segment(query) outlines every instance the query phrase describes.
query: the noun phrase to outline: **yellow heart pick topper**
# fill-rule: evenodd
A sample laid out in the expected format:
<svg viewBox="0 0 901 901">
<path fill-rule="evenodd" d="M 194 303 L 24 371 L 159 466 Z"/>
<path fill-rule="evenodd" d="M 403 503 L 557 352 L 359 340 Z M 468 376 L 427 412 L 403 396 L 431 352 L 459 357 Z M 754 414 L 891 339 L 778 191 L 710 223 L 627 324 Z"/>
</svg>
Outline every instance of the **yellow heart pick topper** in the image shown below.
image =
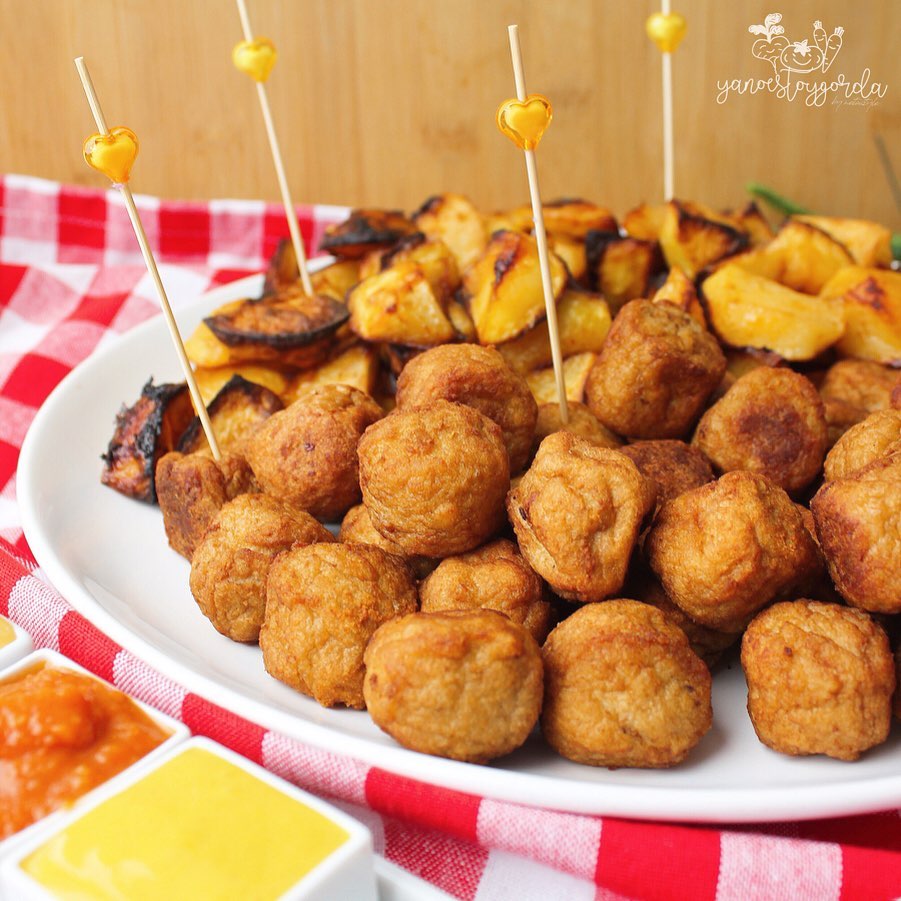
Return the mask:
<svg viewBox="0 0 901 901">
<path fill-rule="evenodd" d="M 232 61 L 236 68 L 248 75 L 257 82 L 266 82 L 277 60 L 277 51 L 272 41 L 267 38 L 258 38 L 251 41 L 242 41 L 235 46 L 232 53 Z"/>
<path fill-rule="evenodd" d="M 666 53 L 672 53 L 678 48 L 685 36 L 687 29 L 687 22 L 681 14 L 674 12 L 667 14 L 657 11 L 646 19 L 646 32 L 648 36 L 657 46 L 660 51 Z"/>
<path fill-rule="evenodd" d="M 138 152 L 138 142 L 135 134 L 127 127 L 114 127 L 106 134 L 95 133 L 88 137 L 83 144 L 83 151 L 86 162 L 93 168 L 107 176 L 115 185 L 128 183 L 130 171 Z"/>
<path fill-rule="evenodd" d="M 522 150 L 531 150 L 535 148 L 552 120 L 552 106 L 547 98 L 539 94 L 529 94 L 523 102 L 514 98 L 504 101 L 498 108 L 496 118 L 498 129 Z"/>
</svg>

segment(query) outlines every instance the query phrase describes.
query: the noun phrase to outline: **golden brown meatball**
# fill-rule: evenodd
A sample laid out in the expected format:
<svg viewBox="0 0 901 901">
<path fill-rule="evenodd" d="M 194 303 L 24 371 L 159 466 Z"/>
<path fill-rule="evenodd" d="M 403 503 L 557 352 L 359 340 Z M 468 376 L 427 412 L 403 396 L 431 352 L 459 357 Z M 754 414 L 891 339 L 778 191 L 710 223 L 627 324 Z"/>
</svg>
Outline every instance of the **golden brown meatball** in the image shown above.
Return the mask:
<svg viewBox="0 0 901 901">
<path fill-rule="evenodd" d="M 265 618 L 259 638 L 267 673 L 327 707 L 339 704 L 363 709 L 364 650 L 378 627 L 395 617 L 414 612 L 417 608 L 416 590 L 410 572 L 402 560 L 374 546 L 334 543 L 309 545 L 286 552 L 277 558 L 269 571 Z"/>
<path fill-rule="evenodd" d="M 523 744 L 537 722 L 542 703 L 543 671 L 539 646 L 525 628 L 492 610 L 417 613 L 394 620 L 378 629 L 366 650 L 364 693 L 367 708 L 374 722 L 402 745 L 421 752 L 459 760 L 483 763 L 509 753 Z"/>
<path fill-rule="evenodd" d="M 524 379 L 509 367 L 501 354 L 493 348 L 470 344 L 448 344 L 433 348 L 417 356 L 404 367 L 397 382 L 397 404 L 400 409 L 426 405 L 435 400 L 442 399 L 472 407 L 499 425 L 509 456 L 511 473 L 517 473 L 525 467 L 532 447 L 537 415 L 537 405 Z"/>
<path fill-rule="evenodd" d="M 821 548 L 826 558 L 830 574 L 838 590 L 847 602 L 868 611 L 880 613 L 901 613 L 901 483 L 901 450 L 877 460 L 846 478 L 837 479 L 824 485 L 812 499 L 811 504 Z"/>
<path fill-rule="evenodd" d="M 346 543 L 367 544 L 379 547 L 387 552 L 404 559 L 416 579 L 423 579 L 439 565 L 437 560 L 426 557 L 406 555 L 400 546 L 381 535 L 374 527 L 365 505 L 359 504 L 349 510 L 342 520 L 338 537 L 341 542 Z"/>
<path fill-rule="evenodd" d="M 726 360 L 716 340 L 693 317 L 672 305 L 638 299 L 625 305 L 615 319 L 589 376 L 586 386 L 586 403 L 593 414 L 606 426 L 616 433 L 634 438 L 680 438 L 688 432 L 699 416 L 706 400 L 719 383 L 726 368 Z"/>
<path fill-rule="evenodd" d="M 216 516 L 194 554 L 190 573 L 190 589 L 201 610 L 219 632 L 236 641 L 257 641 L 262 623 L 266 601 L 266 578 L 271 563 L 279 553 L 297 545 L 334 541 L 333 535 L 308 514 L 267 495 L 259 494 L 243 494 L 225 504 Z"/>
<path fill-rule="evenodd" d="M 747 470 L 766 476 L 790 493 L 803 489 L 818 475 L 826 450 L 827 433 L 822 401 L 812 383 L 805 377 L 787 368 L 760 367 L 740 377 L 719 402 L 708 409 L 699 422 L 693 443 L 704 452 L 719 472 Z"/>
<path fill-rule="evenodd" d="M 378 532 L 401 547 L 405 553 L 439 558 L 472 550 L 494 535 L 504 525 L 504 499 L 509 486 L 509 462 L 499 426 L 473 408 L 440 400 L 424 407 L 398 410 L 368 429 L 359 444 L 360 475 L 363 498 L 373 525 Z"/>
<path fill-rule="evenodd" d="M 811 571 L 808 578 L 799 583 L 794 589 L 795 594 L 814 600 L 832 603 L 841 603 L 841 598 L 834 586 L 828 572 L 825 557 L 819 544 L 813 515 L 808 507 L 795 503 L 795 508 L 800 515 L 805 528 L 812 539 L 816 548 L 817 556 L 817 564 Z"/>
<path fill-rule="evenodd" d="M 263 423 L 248 443 L 247 458 L 263 490 L 267 493 L 280 497 L 325 521 L 336 521 L 360 499 L 357 453 L 357 444 L 365 429 L 383 416 L 382 410 L 368 394 L 346 385 L 309 385 L 299 389 L 296 401 L 286 409 L 273 415 Z"/>
<path fill-rule="evenodd" d="M 256 490 L 256 483 L 252 471 L 242 456 L 224 453 L 218 463 L 204 454 L 183 455 L 177 452 L 170 452 L 161 458 L 157 464 L 155 482 L 158 500 L 168 541 L 174 550 L 189 560 L 213 519 L 224 504 L 241 494 Z"/>
<path fill-rule="evenodd" d="M 547 436 L 561 430 L 569 431 L 600 446 L 615 449 L 622 445 L 621 439 L 604 426 L 584 404 L 573 401 L 567 401 L 569 420 L 565 427 L 562 423 L 559 404 L 553 403 L 538 405 L 538 415 L 532 452 L 536 452 L 539 445 Z"/>
<path fill-rule="evenodd" d="M 447 558 L 420 584 L 420 602 L 422 612 L 454 610 L 491 609 L 502 613 L 525 627 L 539 643 L 543 642 L 550 628 L 551 610 L 542 581 L 523 558 L 513 542 L 501 539 L 466 554 Z"/>
<path fill-rule="evenodd" d="M 872 413 L 863 420 L 849 428 L 836 443 L 827 455 L 824 466 L 824 474 L 826 481 L 847 477 L 890 452 L 901 448 L 901 410 L 886 409 Z"/>
<path fill-rule="evenodd" d="M 569 432 L 556 432 L 543 441 L 533 464 L 507 499 L 507 510 L 523 555 L 535 571 L 546 580 L 557 593 L 570 600 L 595 601 L 610 596 L 622 587 L 631 554 L 643 522 L 656 500 L 656 488 L 640 474 L 634 463 L 618 451 L 602 448 Z"/>
<path fill-rule="evenodd" d="M 653 441 L 638 441 L 621 448 L 621 452 L 633 460 L 642 475 L 656 484 L 658 491 L 658 506 L 687 491 L 714 480 L 715 476 L 705 455 L 697 448 L 677 440 L 657 440 Z"/>
<path fill-rule="evenodd" d="M 657 609 L 636 601 L 619 599 L 583 606 L 551 631 L 542 651 L 545 668 L 545 701 L 540 723 L 545 738 L 558 753 L 576 762 L 595 766 L 667 767 L 681 762 L 709 729 L 712 722 L 711 677 L 705 663 L 690 649 L 687 637 Z"/>
<path fill-rule="evenodd" d="M 743 471 L 724 474 L 720 479 L 683 494 L 664 505 L 658 513 L 645 544 L 649 562 L 672 601 L 691 618 L 716 630 L 739 632 L 759 609 L 809 578 L 817 567 L 817 550 L 796 508 L 784 491 L 763 476 Z"/>
<path fill-rule="evenodd" d="M 838 605 L 803 600 L 777 604 L 755 617 L 743 637 L 741 658 L 748 685 L 748 710 L 759 740 L 770 748 L 789 755 L 823 754 L 843 760 L 853 760 L 887 738 L 891 720 L 891 700 L 895 685 L 895 669 L 886 633 L 864 613 Z"/>
<path fill-rule="evenodd" d="M 891 392 L 898 379 L 897 371 L 872 361 L 848 359 L 837 362 L 828 370 L 820 387 L 820 394 L 824 402 L 829 436 L 829 446 L 833 445 L 847 429 L 866 418 L 870 413 L 889 408 Z"/>
</svg>

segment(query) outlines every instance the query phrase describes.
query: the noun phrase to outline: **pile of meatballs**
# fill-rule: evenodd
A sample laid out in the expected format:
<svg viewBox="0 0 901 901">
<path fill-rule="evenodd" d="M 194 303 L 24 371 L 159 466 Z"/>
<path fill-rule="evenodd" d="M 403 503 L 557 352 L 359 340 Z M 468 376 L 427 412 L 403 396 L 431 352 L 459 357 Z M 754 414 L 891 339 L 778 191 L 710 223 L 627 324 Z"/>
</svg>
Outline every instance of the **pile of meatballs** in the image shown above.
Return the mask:
<svg viewBox="0 0 901 901">
<path fill-rule="evenodd" d="M 493 348 L 467 344 L 437 346 L 411 359 L 397 379 L 396 408 L 387 415 L 369 395 L 346 385 L 310 385 L 219 462 L 201 454 L 168 454 L 158 463 L 156 484 L 169 542 L 191 561 L 190 591 L 216 630 L 238 642 L 258 642 L 268 673 L 323 705 L 366 709 L 376 724 L 406 748 L 463 761 L 487 762 L 516 750 L 537 727 L 554 751 L 581 764 L 614 767 L 666 767 L 681 763 L 711 727 L 711 667 L 739 641 L 752 723 L 762 743 L 784 754 L 854 759 L 888 737 L 896 679 L 888 632 L 901 608 L 901 387 L 892 369 L 848 359 L 831 366 L 818 389 L 806 375 L 765 358 L 736 379 L 719 344 L 697 319 L 673 305 L 634 299 L 617 316 L 587 381 L 584 404 L 570 402 L 565 427 L 557 404 L 538 407 L 526 384 Z M 827 428 L 828 404 L 847 411 L 848 430 Z M 337 539 L 323 524 L 342 522 Z"/>
</svg>

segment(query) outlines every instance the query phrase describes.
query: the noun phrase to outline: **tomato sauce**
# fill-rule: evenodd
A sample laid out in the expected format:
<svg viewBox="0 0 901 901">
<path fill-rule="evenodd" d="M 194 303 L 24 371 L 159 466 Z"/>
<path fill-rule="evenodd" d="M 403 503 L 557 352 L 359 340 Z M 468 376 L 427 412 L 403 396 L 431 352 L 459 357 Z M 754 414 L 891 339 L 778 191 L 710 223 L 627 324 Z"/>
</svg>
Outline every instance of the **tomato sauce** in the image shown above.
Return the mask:
<svg viewBox="0 0 901 901">
<path fill-rule="evenodd" d="M 43 666 L 16 675 L 0 684 L 0 840 L 6 838 L 114 776 L 164 742 L 170 735 L 154 722 L 125 695 L 91 677 L 55 667 Z"/>
</svg>

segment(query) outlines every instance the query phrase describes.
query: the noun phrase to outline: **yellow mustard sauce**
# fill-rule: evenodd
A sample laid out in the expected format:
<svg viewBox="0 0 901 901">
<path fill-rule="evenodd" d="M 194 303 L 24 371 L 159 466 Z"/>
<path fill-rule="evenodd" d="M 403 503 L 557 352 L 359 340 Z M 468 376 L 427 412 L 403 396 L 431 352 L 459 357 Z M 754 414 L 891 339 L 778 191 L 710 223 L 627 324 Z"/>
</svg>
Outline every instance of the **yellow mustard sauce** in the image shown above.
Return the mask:
<svg viewBox="0 0 901 901">
<path fill-rule="evenodd" d="M 36 882 L 60 897 L 86 899 L 128 898 L 132 901 L 163 898 L 246 899 L 276 899 L 347 841 L 348 833 L 325 816 L 233 764 L 202 748 L 190 748 L 94 809 L 42 845 L 22 861 L 21 866 Z"/>
<path fill-rule="evenodd" d="M 16 634 L 11 623 L 4 617 L 0 615 L 0 647 L 10 644 L 16 638 Z"/>
</svg>

